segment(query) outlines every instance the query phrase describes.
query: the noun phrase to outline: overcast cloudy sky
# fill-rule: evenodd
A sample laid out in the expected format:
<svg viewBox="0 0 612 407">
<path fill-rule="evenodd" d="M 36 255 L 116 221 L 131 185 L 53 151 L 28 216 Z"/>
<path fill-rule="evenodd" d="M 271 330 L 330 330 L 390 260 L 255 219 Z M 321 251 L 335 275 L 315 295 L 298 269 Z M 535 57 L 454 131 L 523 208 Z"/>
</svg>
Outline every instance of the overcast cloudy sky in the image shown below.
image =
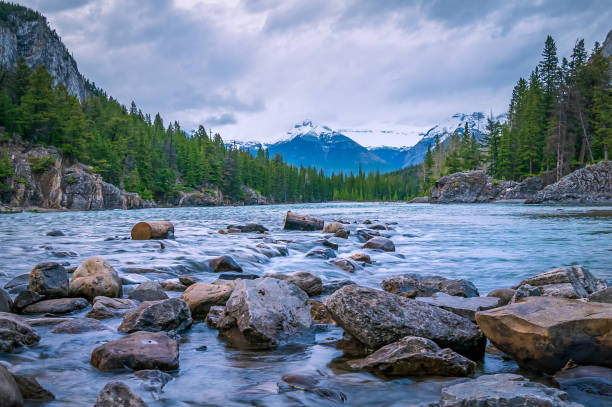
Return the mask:
<svg viewBox="0 0 612 407">
<path fill-rule="evenodd" d="M 596 40 L 602 42 L 612 26 L 611 0 L 496 1 L 492 0 L 423 1 L 377 0 L 17 0 L 45 14 L 73 54 L 83 74 L 127 106 L 133 99 L 144 112 L 160 112 L 165 121 L 178 120 L 186 130 L 202 124 L 228 139 L 271 141 L 280 138 L 293 124 L 307 118 L 336 128 L 413 130 L 430 126 L 457 112 L 487 111 L 505 112 L 512 86 L 520 76 L 527 76 L 537 62 L 547 33 L 554 35 L 561 55 L 568 55 L 577 38 L 584 38 L 590 49 Z M 412 145 L 416 140 L 411 136 L 369 140 L 366 134 L 358 141 L 366 145 Z"/>
</svg>

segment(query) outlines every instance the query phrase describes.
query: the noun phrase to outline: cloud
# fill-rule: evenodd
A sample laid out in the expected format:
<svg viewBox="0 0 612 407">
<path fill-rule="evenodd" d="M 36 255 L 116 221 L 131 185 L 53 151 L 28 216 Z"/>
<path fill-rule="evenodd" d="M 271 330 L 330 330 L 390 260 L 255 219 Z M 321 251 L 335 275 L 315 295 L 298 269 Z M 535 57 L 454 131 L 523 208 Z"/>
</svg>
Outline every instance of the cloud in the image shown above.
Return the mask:
<svg viewBox="0 0 612 407">
<path fill-rule="evenodd" d="M 208 126 L 221 126 L 233 124 L 237 124 L 237 120 L 234 114 L 230 113 L 224 113 L 218 116 L 211 116 L 204 120 L 203 123 Z"/>
<path fill-rule="evenodd" d="M 20 2 L 42 11 L 67 44 L 84 75 L 126 105 L 133 100 L 144 112 L 161 113 L 166 122 L 178 120 L 186 130 L 196 128 L 199 124 L 214 125 L 225 139 L 276 140 L 296 123 L 308 117 L 334 128 L 403 130 L 433 126 L 457 112 L 492 111 L 497 114 L 506 110 L 512 88 L 518 77 L 526 77 L 538 62 L 546 35 L 554 35 L 560 55 L 568 55 L 577 38 L 584 38 L 589 47 L 596 40 L 603 41 L 612 20 L 609 0 L 578 1 L 562 0 L 519 1 L 369 0 L 174 0 L 88 0 L 24 0 Z M 415 143 L 416 139 L 369 139 L 366 131 L 358 141 L 366 145 Z"/>
</svg>

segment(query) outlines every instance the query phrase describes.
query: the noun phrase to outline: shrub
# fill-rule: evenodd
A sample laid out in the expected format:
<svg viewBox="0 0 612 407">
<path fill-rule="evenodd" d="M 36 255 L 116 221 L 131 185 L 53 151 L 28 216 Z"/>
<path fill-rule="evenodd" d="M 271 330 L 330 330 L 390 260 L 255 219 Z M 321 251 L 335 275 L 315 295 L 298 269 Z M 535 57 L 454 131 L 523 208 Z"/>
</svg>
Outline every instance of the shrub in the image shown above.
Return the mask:
<svg viewBox="0 0 612 407">
<path fill-rule="evenodd" d="M 56 161 L 56 155 L 50 155 L 46 157 L 29 157 L 28 161 L 29 160 L 31 167 L 32 172 L 38 174 L 46 172 Z"/>
<path fill-rule="evenodd" d="M 0 158 L 0 179 L 5 179 L 14 175 L 14 171 L 12 165 L 10 158 L 9 160 L 8 152 L 4 152 Z"/>
</svg>

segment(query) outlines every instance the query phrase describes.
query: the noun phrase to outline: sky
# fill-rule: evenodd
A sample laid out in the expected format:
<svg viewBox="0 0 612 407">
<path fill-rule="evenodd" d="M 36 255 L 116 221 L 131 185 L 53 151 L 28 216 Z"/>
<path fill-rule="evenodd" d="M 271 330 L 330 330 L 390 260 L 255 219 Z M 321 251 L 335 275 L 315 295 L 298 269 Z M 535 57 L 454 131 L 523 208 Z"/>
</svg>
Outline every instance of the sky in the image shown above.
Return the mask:
<svg viewBox="0 0 612 407">
<path fill-rule="evenodd" d="M 427 129 L 458 112 L 506 112 L 512 88 L 520 76 L 527 77 L 539 61 L 546 35 L 555 37 L 560 56 L 568 56 L 577 38 L 584 38 L 589 49 L 612 29 L 612 6 L 609 0 L 533 0 L 529 1 L 485 0 L 426 0 L 420 1 L 380 0 L 16 0 L 43 13 L 76 59 L 80 72 L 126 106 L 133 100 L 144 113 L 160 113 L 167 123 L 177 120 L 186 131 L 201 125 L 220 133 L 225 140 L 253 140 L 268 142 L 280 139 L 293 125 L 307 119 L 335 128 L 350 129 L 396 130 L 404 133 L 374 137 L 365 132 L 355 140 L 364 145 L 413 145 L 417 140 L 416 131 Z"/>
</svg>

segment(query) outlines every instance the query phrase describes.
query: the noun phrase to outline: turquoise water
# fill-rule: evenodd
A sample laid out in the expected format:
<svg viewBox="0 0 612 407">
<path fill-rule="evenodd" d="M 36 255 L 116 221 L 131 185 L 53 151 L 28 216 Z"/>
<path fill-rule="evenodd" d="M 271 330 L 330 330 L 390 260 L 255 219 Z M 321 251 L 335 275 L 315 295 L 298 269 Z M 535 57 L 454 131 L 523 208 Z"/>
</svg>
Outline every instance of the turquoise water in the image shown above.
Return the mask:
<svg viewBox="0 0 612 407">
<path fill-rule="evenodd" d="M 177 208 L 124 211 L 45 213 L 26 213 L 0 216 L 0 287 L 12 277 L 28 272 L 36 264 L 43 261 L 67 262 L 74 267 L 90 256 L 102 256 L 121 273 L 130 267 L 163 269 L 158 278 L 169 278 L 182 274 L 196 274 L 201 281 L 213 281 L 217 276 L 206 271 L 203 262 L 214 256 L 230 253 L 247 273 L 309 271 L 324 279 L 349 278 L 360 284 L 378 287 L 381 280 L 389 275 L 403 273 L 432 274 L 472 280 L 483 296 L 492 289 L 512 286 L 527 277 L 557 266 L 579 264 L 587 266 L 596 276 L 612 282 L 612 218 L 608 216 L 575 216 L 609 208 L 578 206 L 473 205 L 381 204 L 332 203 L 254 207 Z M 116 331 L 120 319 L 102 321 L 114 331 L 78 335 L 52 334 L 49 327 L 36 327 L 42 338 L 38 345 L 14 354 L 0 356 L 16 372 L 36 375 L 42 384 L 56 394 L 57 400 L 49 406 L 70 406 L 91 405 L 106 382 L 112 379 L 122 379 L 151 406 L 234 405 L 334 405 L 338 402 L 313 393 L 294 390 L 278 384 L 283 374 L 299 372 L 316 375 L 322 387 L 345 393 L 347 405 L 404 406 L 438 400 L 440 380 L 415 381 L 410 379 L 384 380 L 365 373 L 346 372 L 333 360 L 342 354 L 330 344 L 342 335 L 341 329 L 334 327 L 317 327 L 310 339 L 268 352 L 247 352 L 228 348 L 206 324 L 197 324 L 183 336 L 180 346 L 180 368 L 161 392 L 146 390 L 142 381 L 129 373 L 100 373 L 88 363 L 91 351 L 98 344 L 121 337 Z M 284 214 L 288 209 L 322 218 L 327 222 L 340 218 L 355 223 L 348 226 L 354 231 L 364 221 L 396 223 L 387 233 L 396 245 L 396 253 L 371 253 L 374 264 L 352 273 L 347 273 L 321 259 L 303 257 L 323 234 L 319 232 L 285 232 L 281 230 Z M 289 256 L 270 259 L 256 251 L 255 245 L 265 236 L 252 234 L 221 235 L 216 232 L 230 224 L 243 224 L 249 222 L 260 223 L 271 230 L 266 237 L 288 242 Z M 166 249 L 161 250 L 158 242 L 123 240 L 137 221 L 169 218 L 175 225 L 175 239 L 164 239 Z M 487 357 L 480 367 L 480 372 L 517 371 L 515 363 Z M 339 245 L 338 256 L 359 250 L 361 245 L 353 232 L 348 240 L 331 238 Z M 52 229 L 61 229 L 66 236 L 52 237 L 44 235 Z M 205 351 L 195 350 L 203 345 L 208 346 Z"/>
</svg>

